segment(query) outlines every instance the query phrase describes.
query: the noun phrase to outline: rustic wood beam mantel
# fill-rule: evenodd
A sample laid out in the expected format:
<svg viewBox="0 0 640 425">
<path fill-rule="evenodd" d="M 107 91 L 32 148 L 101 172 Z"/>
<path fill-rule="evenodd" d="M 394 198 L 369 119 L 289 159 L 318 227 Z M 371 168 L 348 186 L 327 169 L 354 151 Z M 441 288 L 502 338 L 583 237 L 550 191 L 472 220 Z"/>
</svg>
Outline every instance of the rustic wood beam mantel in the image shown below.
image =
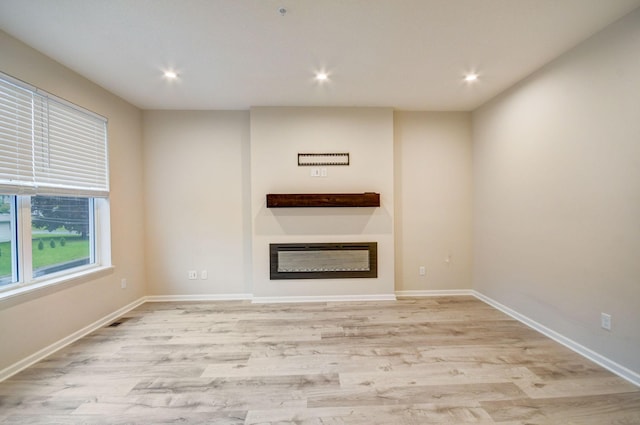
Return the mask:
<svg viewBox="0 0 640 425">
<path fill-rule="evenodd" d="M 361 194 L 349 193 L 315 194 L 266 194 L 267 208 L 292 208 L 315 207 L 380 207 L 380 193 L 366 192 Z"/>
</svg>

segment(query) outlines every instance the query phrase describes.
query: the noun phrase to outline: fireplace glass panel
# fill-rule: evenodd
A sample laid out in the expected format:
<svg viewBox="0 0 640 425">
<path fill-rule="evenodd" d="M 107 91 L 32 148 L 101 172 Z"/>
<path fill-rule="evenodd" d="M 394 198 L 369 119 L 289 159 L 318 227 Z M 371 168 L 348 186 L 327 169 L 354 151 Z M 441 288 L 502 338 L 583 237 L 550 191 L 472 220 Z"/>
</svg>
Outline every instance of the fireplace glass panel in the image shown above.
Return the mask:
<svg viewBox="0 0 640 425">
<path fill-rule="evenodd" d="M 321 250 L 313 251 L 309 251 L 282 251 L 278 252 L 278 272 L 324 272 L 347 271 L 370 271 L 369 250 Z"/>
<path fill-rule="evenodd" d="M 377 242 L 371 242 L 344 243 L 313 243 L 291 244 L 270 244 L 270 278 L 275 280 L 282 279 L 325 279 L 348 278 L 377 278 Z"/>
</svg>

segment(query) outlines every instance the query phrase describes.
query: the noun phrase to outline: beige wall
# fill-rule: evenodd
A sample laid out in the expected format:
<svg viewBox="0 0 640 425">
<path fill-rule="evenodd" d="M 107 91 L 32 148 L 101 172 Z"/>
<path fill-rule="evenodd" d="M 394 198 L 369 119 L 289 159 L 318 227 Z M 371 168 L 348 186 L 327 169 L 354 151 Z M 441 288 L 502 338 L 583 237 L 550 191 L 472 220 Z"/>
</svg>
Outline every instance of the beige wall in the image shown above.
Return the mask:
<svg viewBox="0 0 640 425">
<path fill-rule="evenodd" d="M 147 272 L 150 295 L 179 295 L 242 294 L 251 293 L 250 259 L 251 235 L 249 213 L 249 113 L 245 111 L 144 111 L 144 153 L 145 183 Z M 198 280 L 188 280 L 188 270 L 198 270 Z M 201 279 L 202 270 L 209 272 L 206 280 Z"/>
<path fill-rule="evenodd" d="M 471 224 L 472 174 L 471 114 L 466 112 L 396 112 L 394 116 L 396 220 L 396 291 L 411 291 L 471 289 Z M 419 266 L 425 266 L 425 276 L 419 275 Z"/>
<path fill-rule="evenodd" d="M 254 108 L 251 112 L 179 111 L 144 111 L 144 142 L 147 274 L 150 295 L 203 295 L 252 294 L 265 297 L 278 296 L 351 295 L 392 294 L 394 290 L 430 290 L 469 289 L 471 282 L 471 166 L 470 113 L 392 112 L 388 109 L 368 108 Z M 268 243 L 299 241 L 365 241 L 382 240 L 380 279 L 373 284 L 370 280 L 310 281 L 270 282 L 268 278 Z M 372 191 L 381 192 L 383 206 L 379 209 L 334 209 L 270 210 L 265 208 L 265 194 L 275 192 Z M 309 168 L 296 166 L 296 154 L 304 151 L 317 152 L 350 151 L 352 164 L 348 167 L 328 167 L 327 178 L 311 178 Z M 208 280 L 187 280 L 187 270 L 209 271 Z M 394 214 L 396 226 L 400 229 L 391 248 Z M 418 276 L 419 265 L 426 265 L 426 277 Z"/>
<path fill-rule="evenodd" d="M 44 290 L 35 295 L 29 295 L 0 301 L 0 370 L 96 321 L 146 295 L 144 268 L 142 178 L 141 112 L 136 108 L 4 33 L 0 31 L 0 70 L 15 77 L 98 113 L 108 118 L 111 198 L 112 261 L 115 267 L 112 272 L 104 273 L 87 280 Z M 128 288 L 124 290 L 120 289 L 121 278 L 127 278 Z"/>
<path fill-rule="evenodd" d="M 561 57 L 493 101 L 473 113 L 474 167 L 474 289 L 640 374 L 640 167 L 640 14 L 638 10 Z M 614 328 L 609 332 L 600 328 L 600 312 L 612 314 Z"/>
<path fill-rule="evenodd" d="M 394 267 L 393 218 L 394 214 L 393 159 L 393 114 L 390 108 L 252 108 L 251 113 L 251 188 L 253 231 L 253 292 L 258 297 L 306 296 L 383 295 L 394 296 Z M 284 280 L 269 281 L 269 243 L 296 243 L 301 242 L 378 242 L 378 277 L 374 279 Z M 350 193 L 379 192 L 382 205 L 378 208 L 301 208 L 267 209 L 265 196 L 269 193 Z M 348 152 L 350 156 L 350 166 L 327 166 L 328 177 L 311 177 L 309 167 L 297 166 L 297 153 L 307 153 Z"/>
</svg>

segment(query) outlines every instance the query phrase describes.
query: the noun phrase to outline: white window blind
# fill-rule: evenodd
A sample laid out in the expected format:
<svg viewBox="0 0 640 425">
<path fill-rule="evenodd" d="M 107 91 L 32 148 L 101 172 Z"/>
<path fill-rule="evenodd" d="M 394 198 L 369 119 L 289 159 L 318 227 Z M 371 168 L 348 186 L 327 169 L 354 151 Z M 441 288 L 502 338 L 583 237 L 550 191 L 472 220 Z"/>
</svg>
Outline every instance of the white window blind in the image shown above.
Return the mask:
<svg viewBox="0 0 640 425">
<path fill-rule="evenodd" d="M 73 196 L 106 197 L 109 193 L 106 119 L 39 90 L 24 86 L 1 74 L 0 76 L 0 193 L 12 194 L 68 195 Z"/>
<path fill-rule="evenodd" d="M 32 193 L 34 184 L 33 175 L 33 164 L 32 157 L 34 133 L 34 122 L 33 124 L 35 93 L 17 86 L 0 77 L 0 192 L 8 194 Z"/>
</svg>

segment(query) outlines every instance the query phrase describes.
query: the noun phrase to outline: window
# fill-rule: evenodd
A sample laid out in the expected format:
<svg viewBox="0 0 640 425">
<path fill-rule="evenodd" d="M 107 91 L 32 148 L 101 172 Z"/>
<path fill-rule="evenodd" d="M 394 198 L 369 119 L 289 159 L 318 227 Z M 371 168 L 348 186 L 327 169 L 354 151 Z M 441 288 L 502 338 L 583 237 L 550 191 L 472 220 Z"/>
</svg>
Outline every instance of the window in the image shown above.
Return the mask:
<svg viewBox="0 0 640 425">
<path fill-rule="evenodd" d="M 32 276 L 37 277 L 94 263 L 95 261 L 94 255 L 92 210 L 93 200 L 89 198 L 80 198 L 52 196 L 36 196 L 31 198 L 32 267 Z"/>
<path fill-rule="evenodd" d="M 14 263 L 16 249 L 15 216 L 15 197 L 2 195 L 0 198 L 0 287 L 17 281 L 17 269 Z"/>
<path fill-rule="evenodd" d="M 106 122 L 104 118 L 10 77 L 0 73 L 0 291 L 52 283 L 73 274 L 110 265 L 108 197 L 109 193 Z"/>
</svg>

